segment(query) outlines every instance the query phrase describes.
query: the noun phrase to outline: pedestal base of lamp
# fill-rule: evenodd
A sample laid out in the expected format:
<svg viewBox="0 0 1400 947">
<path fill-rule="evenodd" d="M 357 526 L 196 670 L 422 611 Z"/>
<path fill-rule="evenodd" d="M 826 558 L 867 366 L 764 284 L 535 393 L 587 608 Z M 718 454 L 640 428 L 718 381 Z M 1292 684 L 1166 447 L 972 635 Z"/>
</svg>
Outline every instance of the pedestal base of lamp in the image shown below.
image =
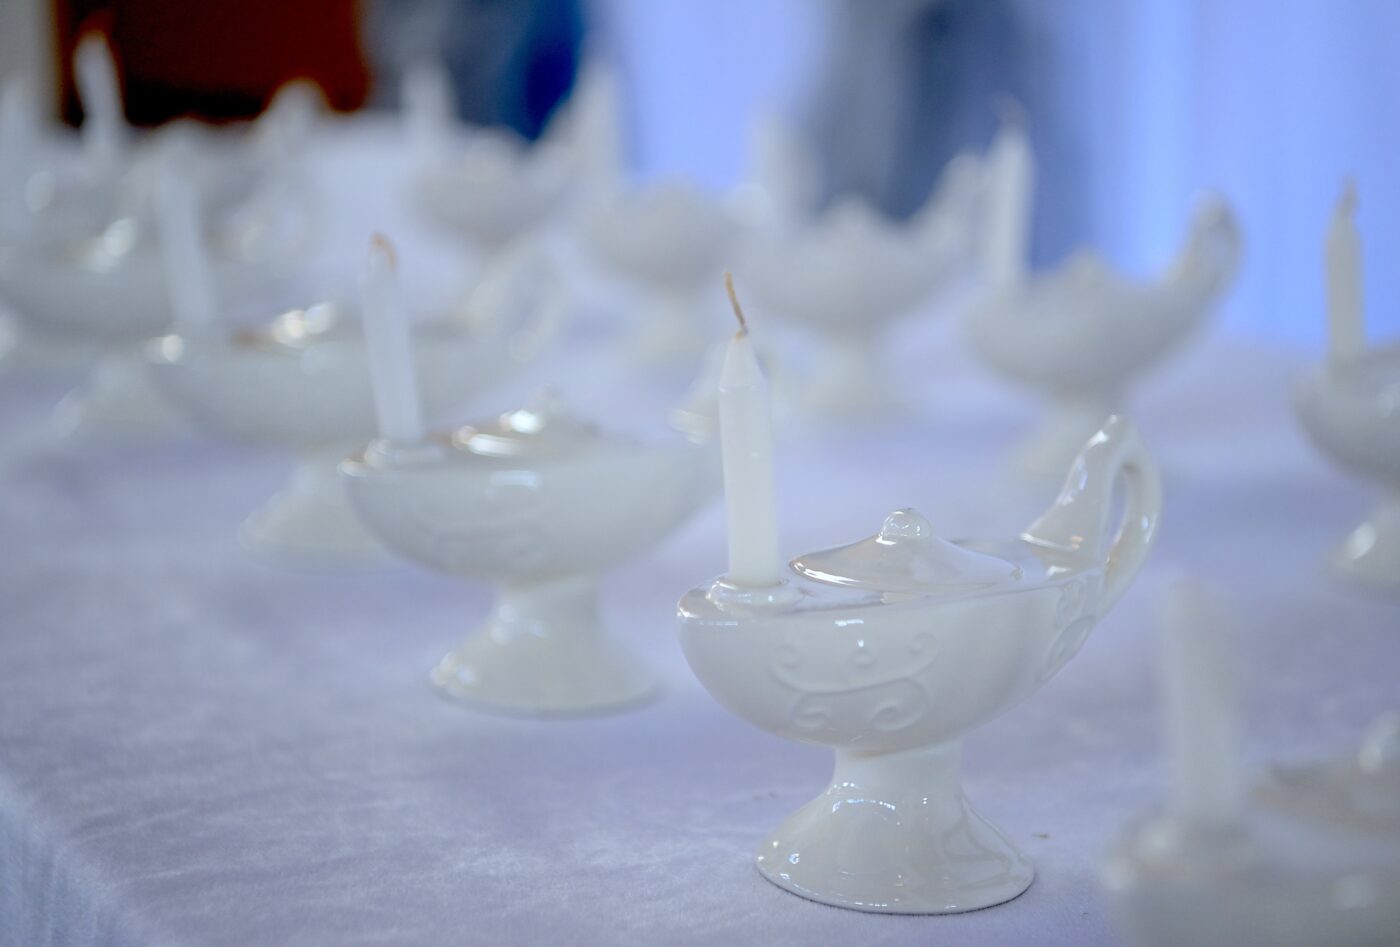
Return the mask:
<svg viewBox="0 0 1400 947">
<path fill-rule="evenodd" d="M 57 436 L 74 438 L 124 436 L 147 437 L 169 437 L 189 430 L 188 425 L 160 393 L 149 376 L 145 362 L 137 352 L 125 350 L 106 354 L 98 360 L 87 383 L 64 397 L 55 410 L 54 425 Z"/>
<path fill-rule="evenodd" d="M 598 621 L 595 579 L 589 577 L 498 588 L 496 604 L 486 623 L 459 648 L 445 656 L 430 675 L 433 683 L 444 696 L 488 711 L 526 715 L 584 715 L 617 711 L 641 704 L 657 694 L 656 681 L 643 665 L 605 633 Z"/>
<path fill-rule="evenodd" d="M 960 743 L 892 753 L 865 753 L 838 749 L 833 781 L 824 793 L 789 817 L 756 853 L 757 867 L 769 881 L 799 896 L 834 906 L 870 912 L 908 914 L 956 913 L 989 907 L 1013 899 L 1029 888 L 1034 876 L 1033 865 L 1004 834 L 973 809 L 962 792 L 958 778 Z"/>
<path fill-rule="evenodd" d="M 1016 458 L 1016 469 L 1023 475 L 1031 478 L 1062 480 L 1090 437 L 1099 431 L 1108 417 L 1116 411 L 1119 400 L 1111 397 L 1056 401 L 1052 414 L 1020 449 Z"/>
<path fill-rule="evenodd" d="M 287 485 L 244 522 L 239 531 L 240 542 L 251 551 L 285 565 L 335 569 L 346 568 L 355 569 L 378 564 L 384 557 L 384 549 L 362 524 L 350 503 L 346 489 L 339 476 L 338 464 L 349 450 L 304 455 Z"/>
<path fill-rule="evenodd" d="M 1331 564 L 1341 574 L 1368 584 L 1392 588 L 1400 588 L 1400 494 L 1393 494 L 1386 497 L 1365 521 L 1352 532 L 1331 554 Z"/>
</svg>

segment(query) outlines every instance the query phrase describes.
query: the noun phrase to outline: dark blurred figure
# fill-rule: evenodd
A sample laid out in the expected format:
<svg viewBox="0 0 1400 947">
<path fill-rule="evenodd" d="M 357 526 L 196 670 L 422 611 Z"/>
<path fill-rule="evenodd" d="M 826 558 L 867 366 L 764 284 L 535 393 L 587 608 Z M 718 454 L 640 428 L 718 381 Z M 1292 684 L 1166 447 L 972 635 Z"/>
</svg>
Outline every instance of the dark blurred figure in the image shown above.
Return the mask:
<svg viewBox="0 0 1400 947">
<path fill-rule="evenodd" d="M 811 119 L 814 137 L 827 163 L 827 194 L 860 193 L 891 215 L 902 218 L 921 206 L 947 162 L 960 152 L 985 149 L 996 131 L 1001 107 L 1025 108 L 1038 167 L 1031 256 L 1038 264 L 1057 259 L 1088 236 L 1087 181 L 1081 143 L 1063 112 L 1079 103 L 1065 103 L 1051 78 L 1057 75 L 1052 49 L 1033 5 L 1011 0 L 834 0 L 833 47 L 823 71 Z"/>
<path fill-rule="evenodd" d="M 381 0 L 370 9 L 369 46 L 379 78 L 377 96 L 392 103 L 399 75 L 409 64 L 424 57 L 443 61 L 454 84 L 459 117 L 472 124 L 509 127 L 529 139 L 537 138 L 554 109 L 570 92 L 578 69 L 586 26 L 578 0 Z"/>
<path fill-rule="evenodd" d="M 75 94 L 71 61 L 74 47 L 84 31 L 98 27 L 109 35 L 122 81 L 127 118 L 136 125 L 154 125 L 186 114 L 215 121 L 249 118 L 261 111 L 278 87 L 295 78 L 311 78 L 320 85 L 333 109 L 357 109 L 367 98 L 371 76 L 361 49 L 358 0 L 53 0 L 62 118 L 76 124 L 82 114 Z"/>
<path fill-rule="evenodd" d="M 537 138 L 550 114 L 573 86 L 585 26 L 576 0 L 109 0 L 54 0 L 61 110 L 65 120 L 75 124 L 82 118 L 74 87 L 70 58 L 83 31 L 99 28 L 109 35 L 122 80 L 127 118 L 136 125 L 153 125 L 185 115 L 216 121 L 256 116 L 282 84 L 297 78 L 312 78 L 322 87 L 332 108 L 353 111 L 370 99 L 372 75 L 378 99 L 391 102 L 400 72 L 414 57 L 432 57 L 445 63 L 455 86 L 460 117 L 475 124 L 509 126 L 528 138 Z"/>
</svg>

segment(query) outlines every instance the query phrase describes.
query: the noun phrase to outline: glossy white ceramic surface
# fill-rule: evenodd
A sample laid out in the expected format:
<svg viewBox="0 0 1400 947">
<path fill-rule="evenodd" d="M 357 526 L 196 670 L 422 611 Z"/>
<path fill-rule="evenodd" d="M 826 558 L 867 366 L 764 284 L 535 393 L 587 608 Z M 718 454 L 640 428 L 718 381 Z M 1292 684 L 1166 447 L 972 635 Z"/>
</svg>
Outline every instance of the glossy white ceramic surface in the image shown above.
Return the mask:
<svg viewBox="0 0 1400 947">
<path fill-rule="evenodd" d="M 433 670 L 432 681 L 444 695 L 493 711 L 524 714 L 569 715 L 617 710 L 646 699 L 655 691 L 655 679 L 599 622 L 596 587 L 602 573 L 646 548 L 685 519 L 714 493 L 718 483 L 718 459 L 712 447 L 678 440 L 660 446 L 603 434 L 573 416 L 551 395 L 527 408 L 414 445 L 376 444 L 340 466 L 355 507 L 376 536 L 393 551 L 434 570 L 493 582 L 496 602 L 487 620 Z"/>
<path fill-rule="evenodd" d="M 1244 814 L 1228 824 L 1193 824 L 1163 813 L 1151 813 L 1132 825 L 1109 852 L 1101 874 L 1110 910 L 1120 932 L 1136 947 L 1194 944 L 1203 947 L 1266 944 L 1288 947 L 1320 944 L 1371 947 L 1394 944 L 1400 928 L 1400 714 L 1379 719 L 1357 754 L 1341 760 L 1270 770 L 1255 786 Z"/>
<path fill-rule="evenodd" d="M 644 291 L 633 340 L 634 352 L 643 359 L 661 361 L 699 358 L 709 341 L 704 332 L 710 300 L 717 302 L 718 276 L 738 225 L 723 201 L 680 181 L 665 181 L 636 190 L 613 189 L 590 196 L 580 207 L 577 226 L 579 239 L 604 267 L 637 284 Z"/>
<path fill-rule="evenodd" d="M 254 548 L 284 558 L 330 564 L 356 561 L 379 550 L 349 506 L 336 470 L 339 460 L 376 436 L 375 413 L 367 355 L 357 321 L 346 309 L 327 304 L 285 314 L 264 328 L 210 341 L 168 336 L 150 343 L 147 352 L 153 376 L 171 402 L 202 425 L 244 443 L 294 451 L 301 459 L 291 483 L 243 526 L 242 537 Z M 500 286 L 488 283 L 463 313 L 419 326 L 415 334 L 415 359 L 421 399 L 430 417 L 465 403 L 505 377 L 534 353 L 554 326 L 564 301 L 548 272 L 523 264 Z M 482 323 L 479 304 L 498 322 Z"/>
<path fill-rule="evenodd" d="M 987 366 L 1011 381 L 1037 390 L 1051 402 L 1051 417 L 1021 450 L 1017 466 L 1029 475 L 1057 475 L 1106 414 L 1121 410 L 1130 383 L 1182 345 L 1205 320 L 1231 282 L 1242 255 L 1242 239 L 1235 217 L 1225 202 L 1213 197 L 1202 204 L 1195 216 L 1184 247 L 1171 267 L 1155 280 L 1139 282 L 1123 278 L 1095 253 L 1081 252 L 1054 269 L 995 291 L 971 307 L 966 324 L 973 347 Z"/>
<path fill-rule="evenodd" d="M 1154 541 L 1162 494 L 1156 469 L 1130 423 L 1113 417 L 1082 451 L 1053 507 L 1012 543 L 947 542 L 935 536 L 927 520 L 909 510 L 890 515 L 877 535 L 852 545 L 796 558 L 783 585 L 749 590 L 722 581 L 690 591 L 679 603 L 680 642 L 693 671 L 717 700 L 747 721 L 784 737 L 833 747 L 837 758 L 831 785 L 759 846 L 756 863 L 766 878 L 795 894 L 842 907 L 889 913 L 948 913 L 982 908 L 1014 898 L 1032 882 L 1033 868 L 1024 854 L 966 800 L 957 777 L 961 741 L 970 731 L 1021 701 L 1061 669 L 1136 575 Z M 1116 482 L 1124 484 L 1122 530 L 1112 531 Z"/>
<path fill-rule="evenodd" d="M 1302 380 L 1295 391 L 1295 405 L 1299 418 L 1313 441 L 1344 469 L 1379 484 L 1383 496 L 1371 514 L 1331 553 L 1331 562 L 1340 572 L 1365 582 L 1400 589 L 1400 343 L 1373 348 L 1352 359 L 1327 361 Z"/>
</svg>

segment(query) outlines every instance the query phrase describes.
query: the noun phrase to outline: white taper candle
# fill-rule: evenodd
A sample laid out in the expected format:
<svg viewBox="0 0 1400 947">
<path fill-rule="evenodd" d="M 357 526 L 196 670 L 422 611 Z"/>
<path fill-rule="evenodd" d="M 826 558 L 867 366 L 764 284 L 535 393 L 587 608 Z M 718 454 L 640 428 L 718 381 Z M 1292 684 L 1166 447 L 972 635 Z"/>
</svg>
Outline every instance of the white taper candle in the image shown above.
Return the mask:
<svg viewBox="0 0 1400 947">
<path fill-rule="evenodd" d="M 176 330 L 181 336 L 194 337 L 210 334 L 215 324 L 216 310 L 197 198 L 175 160 L 168 162 L 157 189 L 157 225 L 170 304 Z"/>
<path fill-rule="evenodd" d="M 1012 114 L 1004 119 L 989 154 L 990 185 L 988 189 L 984 263 L 988 285 L 1000 289 L 1020 284 L 1027 270 L 1034 181 L 1034 163 L 1024 119 L 1018 114 Z"/>
<path fill-rule="evenodd" d="M 1361 240 L 1355 224 L 1356 192 L 1354 181 L 1348 180 L 1337 203 L 1326 240 L 1326 265 L 1329 342 L 1329 356 L 1334 362 L 1347 361 L 1361 355 L 1365 349 L 1365 326 Z"/>
<path fill-rule="evenodd" d="M 422 439 L 423 426 L 415 376 L 410 328 L 399 297 L 395 256 L 391 243 L 381 235 L 376 234 L 371 241 L 368 258 L 360 280 L 364 327 L 372 377 L 374 398 L 380 436 L 392 442 L 414 442 Z"/>
<path fill-rule="evenodd" d="M 89 172 L 102 179 L 110 179 L 116 176 L 125 157 L 127 129 L 117 75 L 109 44 L 104 36 L 98 33 L 90 33 L 79 42 L 74 54 L 75 79 L 84 113 L 84 119 L 80 130 Z"/>
<path fill-rule="evenodd" d="M 1166 708 L 1165 733 L 1170 771 L 1170 808 L 1177 817 L 1193 822 L 1220 823 L 1236 817 L 1243 805 L 1243 788 L 1240 776 L 1238 700 L 1234 663 L 1228 637 L 1231 623 L 1223 603 L 1198 581 L 1178 581 L 1170 590 L 1163 609 L 1161 682 Z"/>
<path fill-rule="evenodd" d="M 724 488 L 727 514 L 729 564 L 727 578 L 737 585 L 766 588 L 780 583 L 780 572 L 773 474 L 773 444 L 768 387 L 758 361 L 746 323 L 733 289 L 732 278 L 726 273 L 726 286 L 741 328 L 731 339 L 725 354 L 718 389 L 718 399 Z"/>
</svg>

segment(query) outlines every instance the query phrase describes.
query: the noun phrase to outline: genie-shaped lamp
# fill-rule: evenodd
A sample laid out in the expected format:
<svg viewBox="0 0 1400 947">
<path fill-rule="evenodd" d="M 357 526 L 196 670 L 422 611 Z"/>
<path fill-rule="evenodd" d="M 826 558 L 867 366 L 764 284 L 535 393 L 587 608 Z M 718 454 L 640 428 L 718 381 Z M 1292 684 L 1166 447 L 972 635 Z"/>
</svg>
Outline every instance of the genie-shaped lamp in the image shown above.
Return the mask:
<svg viewBox="0 0 1400 947">
<path fill-rule="evenodd" d="M 492 582 L 495 600 L 490 615 L 432 671 L 431 680 L 443 695 L 488 711 L 535 715 L 576 715 L 622 709 L 648 699 L 657 688 L 651 673 L 604 627 L 597 600 L 600 575 L 670 533 L 713 494 L 716 483 L 712 448 L 677 437 L 663 444 L 607 434 L 573 414 L 555 392 L 546 390 L 527 406 L 491 420 L 432 435 L 417 444 L 378 442 L 340 467 L 352 501 L 366 525 L 386 546 L 415 563 L 455 576 Z"/>
<path fill-rule="evenodd" d="M 987 907 L 1014 898 L 1030 885 L 1034 867 L 1009 838 L 969 804 L 959 782 L 960 743 L 969 732 L 1020 702 L 1061 669 L 1135 578 L 1155 540 L 1161 500 L 1158 472 L 1130 422 L 1114 416 L 1084 446 L 1053 506 L 1013 541 L 951 542 L 938 538 L 928 520 L 909 509 L 892 513 L 874 537 L 780 563 L 772 501 L 771 452 L 763 380 L 745 327 L 730 344 L 720 385 L 720 422 L 730 549 L 728 574 L 683 596 L 678 607 L 681 646 L 695 675 L 717 700 L 739 716 L 777 735 L 833 748 L 836 768 L 828 788 L 788 818 L 757 850 L 756 862 L 764 877 L 792 893 L 836 906 L 886 913 L 949 913 Z"/>
<path fill-rule="evenodd" d="M 1098 254 L 1082 250 L 1054 269 L 1027 276 L 1025 267 L 1030 195 L 1027 147 L 1022 127 L 1013 122 L 1005 126 L 991 156 L 984 269 L 987 291 L 968 313 L 967 327 L 974 350 L 990 368 L 1012 382 L 1036 389 L 1051 401 L 1051 416 L 1020 452 L 1017 465 L 1024 474 L 1058 477 L 1078 448 L 1108 414 L 1123 410 L 1126 391 L 1132 381 L 1178 348 L 1207 317 L 1232 280 L 1243 251 L 1239 227 L 1227 203 L 1210 196 L 1198 207 L 1185 243 L 1174 262 L 1156 279 L 1135 282 L 1119 275 Z"/>
</svg>

